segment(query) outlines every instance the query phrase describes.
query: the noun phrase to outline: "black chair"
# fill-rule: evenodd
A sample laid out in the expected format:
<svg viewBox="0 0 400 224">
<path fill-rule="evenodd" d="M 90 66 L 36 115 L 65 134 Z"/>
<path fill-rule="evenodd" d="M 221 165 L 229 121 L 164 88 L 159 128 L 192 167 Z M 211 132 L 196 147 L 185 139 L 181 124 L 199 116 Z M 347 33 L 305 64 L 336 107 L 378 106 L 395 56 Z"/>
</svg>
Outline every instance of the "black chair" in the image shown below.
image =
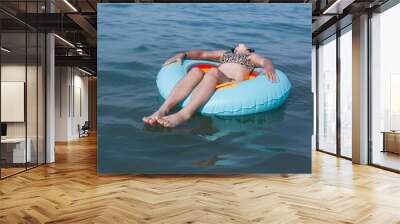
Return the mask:
<svg viewBox="0 0 400 224">
<path fill-rule="evenodd" d="M 89 134 L 90 124 L 89 126 L 89 121 L 85 121 L 84 125 L 80 127 L 80 125 L 78 125 L 79 137 L 79 138 L 83 137 L 87 137 Z"/>
</svg>

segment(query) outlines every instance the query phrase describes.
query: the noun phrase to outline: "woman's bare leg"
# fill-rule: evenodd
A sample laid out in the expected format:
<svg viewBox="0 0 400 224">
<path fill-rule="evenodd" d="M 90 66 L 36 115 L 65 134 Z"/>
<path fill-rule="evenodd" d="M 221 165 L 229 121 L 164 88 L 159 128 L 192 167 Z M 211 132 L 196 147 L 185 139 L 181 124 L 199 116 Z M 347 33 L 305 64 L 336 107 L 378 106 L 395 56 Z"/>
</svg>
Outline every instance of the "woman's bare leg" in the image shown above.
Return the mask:
<svg viewBox="0 0 400 224">
<path fill-rule="evenodd" d="M 143 117 L 143 121 L 148 124 L 153 125 L 157 124 L 157 118 L 164 116 L 179 103 L 186 98 L 197 84 L 203 79 L 204 73 L 200 68 L 194 67 L 178 82 L 170 94 L 165 101 L 156 112 L 149 116 Z"/>
<path fill-rule="evenodd" d="M 178 112 L 171 115 L 160 118 L 157 118 L 158 122 L 165 127 L 174 127 L 184 122 L 190 118 L 200 106 L 204 105 L 209 99 L 215 91 L 216 85 L 223 82 L 223 74 L 220 73 L 218 69 L 210 69 L 204 76 L 200 83 L 195 87 L 192 93 L 189 103 L 183 108 Z"/>
</svg>

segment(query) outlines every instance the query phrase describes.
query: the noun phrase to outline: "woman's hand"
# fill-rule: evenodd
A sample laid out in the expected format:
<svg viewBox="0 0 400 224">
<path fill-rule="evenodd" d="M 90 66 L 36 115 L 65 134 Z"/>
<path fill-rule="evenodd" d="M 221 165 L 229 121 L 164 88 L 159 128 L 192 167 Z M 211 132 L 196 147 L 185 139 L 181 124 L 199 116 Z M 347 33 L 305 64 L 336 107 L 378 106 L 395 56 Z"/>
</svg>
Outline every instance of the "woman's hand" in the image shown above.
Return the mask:
<svg viewBox="0 0 400 224">
<path fill-rule="evenodd" d="M 170 58 L 164 62 L 163 66 L 170 64 L 176 61 L 180 64 L 182 64 L 182 59 L 187 55 L 184 53 L 179 53 L 174 56 Z"/>
<path fill-rule="evenodd" d="M 262 68 L 261 71 L 265 73 L 266 77 L 273 82 L 277 82 L 277 78 L 272 60 L 253 53 L 249 57 L 253 64 Z"/>
<path fill-rule="evenodd" d="M 277 78 L 273 67 L 267 67 L 269 68 L 264 68 L 263 71 L 267 77 L 269 79 L 273 82 L 276 82 L 277 80 Z"/>
</svg>

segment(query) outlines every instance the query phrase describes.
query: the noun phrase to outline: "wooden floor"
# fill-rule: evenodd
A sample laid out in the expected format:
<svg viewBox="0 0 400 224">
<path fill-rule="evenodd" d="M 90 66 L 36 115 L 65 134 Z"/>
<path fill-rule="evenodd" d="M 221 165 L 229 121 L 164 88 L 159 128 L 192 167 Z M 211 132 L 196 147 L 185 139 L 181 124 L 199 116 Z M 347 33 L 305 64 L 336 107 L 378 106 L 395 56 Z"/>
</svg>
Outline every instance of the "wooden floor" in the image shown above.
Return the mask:
<svg viewBox="0 0 400 224">
<path fill-rule="evenodd" d="M 22 172 L 26 170 L 25 167 L 21 168 L 10 168 L 6 167 L 8 168 L 1 168 L 1 173 L 2 177 L 6 177 L 17 173 Z"/>
<path fill-rule="evenodd" d="M 56 144 L 56 163 L 40 167 L 0 181 L 0 223 L 166 223 L 374 223 L 400 223 L 400 175 L 368 166 L 353 165 L 348 161 L 318 152 L 313 152 L 313 175 L 252 175 L 230 176 L 97 176 L 96 171 L 96 138 L 90 137 L 83 140 L 64 144 Z"/>
<path fill-rule="evenodd" d="M 393 153 L 389 152 L 383 152 L 376 150 L 375 149 L 373 156 L 373 161 L 374 163 L 382 166 L 391 168 L 396 170 L 400 170 L 400 155 L 398 154 Z"/>
</svg>

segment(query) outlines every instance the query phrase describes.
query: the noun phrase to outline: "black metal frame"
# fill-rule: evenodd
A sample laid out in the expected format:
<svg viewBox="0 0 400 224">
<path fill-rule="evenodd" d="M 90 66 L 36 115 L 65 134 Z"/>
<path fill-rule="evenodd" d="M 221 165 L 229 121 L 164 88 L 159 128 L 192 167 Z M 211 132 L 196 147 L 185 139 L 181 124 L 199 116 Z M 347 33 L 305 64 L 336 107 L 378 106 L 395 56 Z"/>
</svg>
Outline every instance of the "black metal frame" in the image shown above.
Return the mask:
<svg viewBox="0 0 400 224">
<path fill-rule="evenodd" d="M 319 148 L 319 140 L 318 142 L 319 136 L 319 87 L 319 74 L 318 76 L 319 65 L 318 60 L 319 62 L 319 44 L 316 45 L 315 56 L 315 65 L 316 63 L 315 72 L 315 79 L 316 85 L 315 83 L 316 103 L 315 101 L 316 108 L 315 112 L 316 124 L 316 139 L 315 143 L 316 145 L 316 150 L 320 149 Z"/>
<path fill-rule="evenodd" d="M 0 125 L 1 123 L 1 82 L 2 72 L 1 74 L 2 68 L 1 70 L 2 65 L 1 60 L 2 62 L 2 53 L 0 49 Z M 2 32 L 0 32 L 0 43 L 0 47 L 2 47 Z M 1 165 L 1 160 L 2 146 L 1 146 L 2 144 L 0 143 L 0 163 Z M 2 176 L 2 170 L 0 165 L 0 180 Z M 0 23 L 0 31 L 2 30 L 2 23 Z M 0 139 L 1 137 L 1 132 L 0 134 Z M 1 142 L 1 138 L 0 140 Z"/>
<path fill-rule="evenodd" d="M 39 34 L 40 33 L 36 32 L 36 46 L 37 44 L 36 53 L 36 65 L 37 63 L 36 70 L 36 84 L 37 82 L 36 93 L 37 104 L 38 106 L 39 104 L 39 67 L 38 69 L 39 61 Z M 36 164 L 39 164 L 39 107 L 37 106 L 36 109 L 36 137 L 37 147 L 36 160 Z M 39 4 L 36 4 L 36 11 L 39 12 Z M 42 76 L 43 78 L 43 75 Z"/>
<path fill-rule="evenodd" d="M 341 156 L 341 113 L 340 102 L 341 104 L 340 89 L 341 74 L 340 55 L 340 46 L 341 40 L 340 42 L 341 30 L 337 28 L 336 33 L 336 154 L 340 156 Z"/>
<path fill-rule="evenodd" d="M 0 166 L 0 180 L 5 179 L 26 171 L 40 166 L 47 163 L 47 33 L 40 32 L 40 31 L 30 26 L 26 23 L 23 23 L 25 28 L 25 72 L 24 95 L 24 103 L 25 137 L 25 169 L 22 170 L 3 177 Z M 33 30 L 36 34 L 36 92 L 37 106 L 39 103 L 39 63 L 39 33 L 45 34 L 43 39 L 44 49 L 45 50 L 40 53 L 44 53 L 43 57 L 44 61 L 44 67 L 42 70 L 43 77 L 42 82 L 44 82 L 44 97 L 43 101 L 44 115 L 43 119 L 44 125 L 44 134 L 43 138 L 44 142 L 43 148 L 44 147 L 43 163 L 39 163 L 39 106 L 36 107 L 36 140 L 37 144 L 36 161 L 33 165 L 28 167 L 28 162 L 27 147 L 28 141 L 27 120 L 27 81 L 28 67 L 27 69 L 28 61 L 28 30 Z M 39 8 L 38 6 L 39 0 L 36 0 L 36 12 Z M 28 0 L 25 0 L 25 11 L 27 11 L 27 4 Z M 0 69 L 2 65 L 1 62 L 2 62 L 1 53 L 0 55 Z M 0 45 L 2 45 L 1 42 L 2 32 L 0 32 Z M 0 82 L 1 80 L 1 68 L 0 70 Z M 1 143 L 0 145 L 0 157 L 1 155 Z M 1 99 L 1 92 L 0 94 L 0 101 Z M 0 118 L 0 124 L 1 122 L 1 116 Z M 46 9 L 47 12 L 47 6 Z M 0 87 L 1 90 L 1 84 Z"/>
<path fill-rule="evenodd" d="M 367 43 L 368 47 L 367 60 L 368 66 L 367 73 L 367 93 L 368 91 L 367 100 L 367 109 L 368 107 L 367 114 L 367 118 L 368 122 L 367 127 L 367 133 L 368 149 L 367 162 L 368 164 L 372 164 L 372 152 L 373 154 L 372 147 L 372 117 L 371 113 L 372 109 L 372 103 L 371 90 L 372 92 L 371 78 L 372 64 L 371 66 L 372 47 L 371 36 L 372 38 L 371 27 L 371 22 L 372 14 L 370 11 L 368 14 L 368 30 Z"/>
<path fill-rule="evenodd" d="M 25 22 L 25 85 L 24 92 L 25 90 L 24 97 L 24 111 L 25 131 L 25 170 L 27 170 L 28 166 L 27 167 L 28 156 L 27 149 L 28 145 L 27 138 L 28 127 L 27 116 L 27 91 L 28 71 L 28 26 Z M 27 0 L 25 3 L 25 12 L 27 12 Z M 27 13 L 25 13 L 25 20 L 27 17 Z"/>
<path fill-rule="evenodd" d="M 46 164 L 47 162 L 47 79 L 48 75 L 47 70 L 47 60 L 48 62 L 47 53 L 47 43 L 48 33 L 46 32 L 44 32 L 44 90 L 45 88 L 44 97 L 44 122 L 44 137 L 43 135 L 44 141 L 44 146 L 45 150 L 43 151 L 45 152 L 44 159 L 44 163 L 42 164 Z M 48 13 L 48 2 L 49 1 L 45 0 L 45 13 Z"/>
</svg>

